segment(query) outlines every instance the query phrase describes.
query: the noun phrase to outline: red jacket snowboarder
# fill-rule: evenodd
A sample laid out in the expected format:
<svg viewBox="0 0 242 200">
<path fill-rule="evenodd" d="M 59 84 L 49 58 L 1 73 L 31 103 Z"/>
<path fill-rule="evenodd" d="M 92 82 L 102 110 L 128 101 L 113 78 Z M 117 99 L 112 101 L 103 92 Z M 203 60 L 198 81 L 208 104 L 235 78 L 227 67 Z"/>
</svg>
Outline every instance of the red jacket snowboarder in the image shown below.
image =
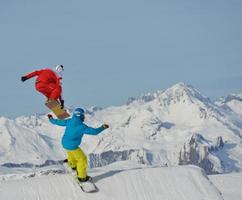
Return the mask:
<svg viewBox="0 0 242 200">
<path fill-rule="evenodd" d="M 62 98 L 62 90 L 61 81 L 62 77 L 61 76 L 61 72 L 64 70 L 63 65 L 57 65 L 55 69 L 55 71 L 51 69 L 48 69 L 48 68 L 35 71 L 26 75 L 21 77 L 21 79 L 23 82 L 33 77 L 37 76 L 36 80 L 35 85 L 36 90 L 46 96 L 48 100 L 57 100 L 59 99 L 62 109 L 64 106 L 64 101 Z"/>
</svg>

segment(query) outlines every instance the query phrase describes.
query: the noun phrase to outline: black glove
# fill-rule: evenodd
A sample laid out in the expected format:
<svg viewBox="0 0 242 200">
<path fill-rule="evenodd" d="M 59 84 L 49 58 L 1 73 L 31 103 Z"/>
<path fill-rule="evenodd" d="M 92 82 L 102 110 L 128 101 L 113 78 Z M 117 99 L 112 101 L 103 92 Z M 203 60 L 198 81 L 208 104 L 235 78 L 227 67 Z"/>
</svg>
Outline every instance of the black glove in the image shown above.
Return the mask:
<svg viewBox="0 0 242 200">
<path fill-rule="evenodd" d="M 49 114 L 46 116 L 50 119 L 52 119 L 54 117 L 50 114 Z"/>
<path fill-rule="evenodd" d="M 64 107 L 64 100 L 60 100 L 61 108 L 62 110 Z"/>
<path fill-rule="evenodd" d="M 22 82 L 26 81 L 28 78 L 26 76 L 22 76 L 21 79 Z"/>
<path fill-rule="evenodd" d="M 102 125 L 104 129 L 110 128 L 109 127 L 109 125 L 105 124 Z"/>
</svg>

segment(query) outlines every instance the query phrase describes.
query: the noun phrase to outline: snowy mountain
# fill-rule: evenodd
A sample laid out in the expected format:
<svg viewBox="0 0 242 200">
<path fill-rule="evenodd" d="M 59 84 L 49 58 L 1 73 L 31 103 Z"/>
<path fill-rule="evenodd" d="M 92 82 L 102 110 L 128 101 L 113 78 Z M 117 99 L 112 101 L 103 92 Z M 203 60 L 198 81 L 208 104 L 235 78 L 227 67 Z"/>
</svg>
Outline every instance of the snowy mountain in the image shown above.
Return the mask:
<svg viewBox="0 0 242 200">
<path fill-rule="evenodd" d="M 236 171 L 241 169 L 241 125 L 236 117 L 229 112 L 216 105 L 207 98 L 200 94 L 197 90 L 190 86 L 183 83 L 180 83 L 164 91 L 159 91 L 155 93 L 141 96 L 140 98 L 130 100 L 126 105 L 118 107 L 111 107 L 97 112 L 90 117 L 90 121 L 98 121 L 101 119 L 112 124 L 112 128 L 105 134 L 102 137 L 91 151 L 97 153 L 100 160 L 106 161 L 105 156 L 109 159 L 116 156 L 124 158 L 135 159 L 141 163 L 145 163 L 162 165 L 195 164 L 204 168 L 207 173 L 219 173 L 231 171 Z M 195 136 L 202 135 L 204 141 L 199 141 L 199 137 Z M 218 141 L 222 142 L 225 144 L 218 146 Z M 183 148 L 188 146 L 191 148 Z"/>
<path fill-rule="evenodd" d="M 60 158 L 63 153 L 61 148 L 60 141 L 61 134 L 62 129 L 58 127 L 54 127 L 49 124 L 48 119 L 44 116 L 33 115 L 29 117 L 20 117 L 13 120 L 2 117 L 0 119 L 0 161 L 2 164 L 11 163 L 37 163 L 41 164 L 47 160 L 50 160 L 54 158 Z"/>
<path fill-rule="evenodd" d="M 231 94 L 226 97 L 221 98 L 220 100 L 216 102 L 217 105 L 223 108 L 231 111 L 241 116 L 242 116 L 242 94 Z"/>
<path fill-rule="evenodd" d="M 89 163 L 90 167 L 100 167 L 117 161 L 126 160 L 131 160 L 135 162 L 155 166 L 170 166 L 194 164 L 203 168 L 208 174 L 238 171 L 242 170 L 242 125 L 237 105 L 241 105 L 237 99 L 237 103 L 229 104 L 230 101 L 225 101 L 220 103 L 211 101 L 193 87 L 184 83 L 179 83 L 166 90 L 148 94 L 137 98 L 130 98 L 125 105 L 113 107 L 109 107 L 104 109 L 94 107 L 87 110 L 86 123 L 93 126 L 97 126 L 103 123 L 110 123 L 110 128 L 103 133 L 95 137 L 91 136 L 85 136 L 82 147 L 89 156 Z M 46 116 L 42 115 L 34 115 L 29 117 L 22 116 L 12 120 L 4 117 L 0 117 L 0 163 L 5 166 L 26 166 L 33 167 L 33 164 L 42 164 L 49 160 L 59 160 L 64 158 L 65 154 L 60 144 L 63 128 L 51 125 L 48 121 Z"/>
</svg>

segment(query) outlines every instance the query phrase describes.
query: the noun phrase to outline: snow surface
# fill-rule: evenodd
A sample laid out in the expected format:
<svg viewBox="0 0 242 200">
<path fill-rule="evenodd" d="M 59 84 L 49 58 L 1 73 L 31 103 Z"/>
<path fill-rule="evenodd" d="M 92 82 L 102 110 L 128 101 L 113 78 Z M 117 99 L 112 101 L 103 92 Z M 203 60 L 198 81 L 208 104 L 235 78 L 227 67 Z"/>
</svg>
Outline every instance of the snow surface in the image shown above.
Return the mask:
<svg viewBox="0 0 242 200">
<path fill-rule="evenodd" d="M 231 94 L 226 97 L 220 98 L 220 100 L 216 102 L 215 103 L 221 107 L 224 107 L 225 109 L 229 109 L 233 112 L 237 114 L 241 117 L 242 117 L 242 94 Z"/>
<path fill-rule="evenodd" d="M 229 174 L 217 175 L 213 175 L 209 176 L 209 178 L 213 183 L 221 192 L 224 199 L 225 200 L 241 200 L 242 198 L 242 192 L 241 188 L 242 182 L 242 173 L 231 173 Z"/>
<path fill-rule="evenodd" d="M 195 200 L 221 200 L 223 199 L 220 193 L 214 185 L 209 180 L 205 174 L 200 168 L 192 166 L 172 167 L 149 167 L 142 165 L 138 165 L 134 163 L 122 162 L 117 162 L 117 163 L 104 167 L 92 169 L 89 174 L 92 176 L 100 192 L 89 194 L 83 193 L 77 184 L 73 181 L 73 177 L 68 174 L 60 174 L 43 176 L 19 180 L 15 180 L 1 181 L 0 188 L 0 199 L 9 200 L 38 200 L 54 200 L 58 199 L 69 200 L 77 200 L 81 199 L 92 200 L 98 199 L 99 200 L 115 199 L 120 200 L 126 199 L 131 200 L 137 199 L 142 200 Z"/>
</svg>

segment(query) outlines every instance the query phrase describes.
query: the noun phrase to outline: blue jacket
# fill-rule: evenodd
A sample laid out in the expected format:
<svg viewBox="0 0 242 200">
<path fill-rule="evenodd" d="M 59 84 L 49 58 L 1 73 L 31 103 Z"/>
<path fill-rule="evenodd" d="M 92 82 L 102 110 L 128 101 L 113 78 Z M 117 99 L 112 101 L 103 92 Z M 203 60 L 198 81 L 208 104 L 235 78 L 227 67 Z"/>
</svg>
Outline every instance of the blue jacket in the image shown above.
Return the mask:
<svg viewBox="0 0 242 200">
<path fill-rule="evenodd" d="M 95 135 L 96 135 L 103 131 L 104 129 L 104 127 L 95 128 L 89 127 L 80 120 L 80 117 L 79 117 L 74 114 L 71 119 L 61 120 L 52 118 L 48 120 L 53 124 L 66 127 L 64 134 L 64 135 L 62 138 L 62 144 L 65 149 L 69 150 L 73 150 L 77 149 L 80 144 L 81 144 L 82 138 L 84 134 Z"/>
</svg>

